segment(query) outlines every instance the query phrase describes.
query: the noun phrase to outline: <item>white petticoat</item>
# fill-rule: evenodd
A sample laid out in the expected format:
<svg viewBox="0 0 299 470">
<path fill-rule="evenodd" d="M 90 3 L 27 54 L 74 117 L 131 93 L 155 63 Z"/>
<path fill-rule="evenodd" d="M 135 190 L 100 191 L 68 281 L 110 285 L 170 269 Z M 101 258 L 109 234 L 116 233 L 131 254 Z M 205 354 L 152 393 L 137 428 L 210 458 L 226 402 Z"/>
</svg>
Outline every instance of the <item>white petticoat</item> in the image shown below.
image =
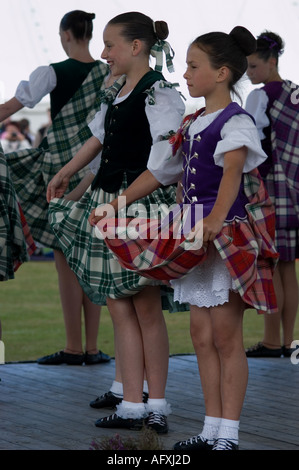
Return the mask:
<svg viewBox="0 0 299 470">
<path fill-rule="evenodd" d="M 200 307 L 211 307 L 225 304 L 229 299 L 229 291 L 235 291 L 234 282 L 224 262 L 221 258 L 214 245 L 210 245 L 208 251 L 208 257 L 204 262 L 195 268 L 184 277 L 170 282 L 174 290 L 174 299 L 186 303 Z"/>
</svg>

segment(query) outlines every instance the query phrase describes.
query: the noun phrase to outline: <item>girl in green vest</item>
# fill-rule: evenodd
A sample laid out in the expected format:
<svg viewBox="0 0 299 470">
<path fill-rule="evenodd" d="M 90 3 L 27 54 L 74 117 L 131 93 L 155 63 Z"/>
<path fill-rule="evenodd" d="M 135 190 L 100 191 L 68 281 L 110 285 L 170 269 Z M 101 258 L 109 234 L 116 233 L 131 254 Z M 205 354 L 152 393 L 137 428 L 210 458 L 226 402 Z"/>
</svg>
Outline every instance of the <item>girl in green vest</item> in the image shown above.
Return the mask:
<svg viewBox="0 0 299 470">
<path fill-rule="evenodd" d="M 89 45 L 92 35 L 94 14 L 76 10 L 65 14 L 60 23 L 60 34 L 62 46 L 68 56 L 67 60 L 47 66 L 38 67 L 30 76 L 29 81 L 21 81 L 14 97 L 0 107 L 0 122 L 4 120 L 24 107 L 33 108 L 45 95 L 50 94 L 52 123 L 45 138 L 38 149 L 30 149 L 12 153 L 6 155 L 12 179 L 22 208 L 34 239 L 43 245 L 54 249 L 55 261 L 58 273 L 60 294 L 66 331 L 66 345 L 64 350 L 39 359 L 40 364 L 75 364 L 105 362 L 111 358 L 98 350 L 97 343 L 100 315 L 100 307 L 90 301 L 82 289 L 76 277 L 69 267 L 48 222 L 48 204 L 46 200 L 46 188 L 49 181 L 62 166 L 66 164 L 91 135 L 88 126 L 98 108 L 98 97 L 100 90 L 109 71 L 107 65 L 94 59 L 89 52 Z M 85 340 L 86 354 L 83 354 L 81 331 L 81 312 L 83 308 L 86 334 Z M 75 188 L 86 173 L 86 169 L 73 177 L 69 190 Z"/>
</svg>

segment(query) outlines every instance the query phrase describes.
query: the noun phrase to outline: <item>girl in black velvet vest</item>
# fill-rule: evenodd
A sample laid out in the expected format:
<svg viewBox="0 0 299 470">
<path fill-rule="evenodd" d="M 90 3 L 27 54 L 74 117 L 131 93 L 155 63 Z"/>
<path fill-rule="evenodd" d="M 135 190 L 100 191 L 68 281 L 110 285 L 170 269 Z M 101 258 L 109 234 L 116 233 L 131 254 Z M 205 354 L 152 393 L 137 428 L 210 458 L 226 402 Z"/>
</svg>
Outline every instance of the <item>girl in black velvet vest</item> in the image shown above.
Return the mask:
<svg viewBox="0 0 299 470">
<path fill-rule="evenodd" d="M 137 274 L 122 268 L 104 242 L 94 235 L 93 219 L 99 203 L 108 203 L 113 200 L 141 173 L 146 169 L 150 152 L 157 145 L 171 155 L 168 138 L 178 127 L 184 112 L 184 106 L 179 94 L 170 84 L 165 82 L 160 72 L 151 70 L 149 63 L 150 50 L 154 47 L 158 64 L 163 49 L 168 56 L 169 46 L 164 40 L 168 34 L 167 23 L 159 21 L 154 23 L 150 18 L 140 13 L 133 12 L 117 16 L 108 23 L 104 31 L 104 49 L 101 57 L 107 61 L 114 76 L 125 76 L 125 81 L 117 97 L 113 96 L 109 103 L 105 102 L 90 126 L 93 135 L 74 157 L 53 179 L 48 188 L 48 197 L 50 201 L 50 222 L 73 269 L 90 298 L 96 303 L 107 304 L 112 318 L 115 336 L 116 380 L 120 394 L 111 404 L 121 403 L 114 415 L 97 420 L 96 427 L 141 428 L 145 419 L 147 426 L 164 433 L 168 431 L 167 417 L 169 406 L 164 398 L 168 367 L 168 337 L 162 310 L 161 286 Z M 102 151 L 100 168 L 92 184 L 78 203 L 55 198 L 64 194 L 71 176 L 88 163 Z M 175 189 L 171 186 L 158 189 L 142 200 L 142 204 L 165 204 L 169 206 L 175 203 Z M 149 397 L 146 407 L 143 400 L 144 367 L 147 376 Z M 107 405 L 107 393 L 90 404 L 98 408 Z M 155 116 L 155 126 L 147 116 L 153 109 L 160 110 Z M 120 385 L 121 381 L 123 385 L 123 396 Z M 169 289 L 165 298 L 172 293 Z M 163 308 L 170 308 L 164 304 Z"/>
</svg>

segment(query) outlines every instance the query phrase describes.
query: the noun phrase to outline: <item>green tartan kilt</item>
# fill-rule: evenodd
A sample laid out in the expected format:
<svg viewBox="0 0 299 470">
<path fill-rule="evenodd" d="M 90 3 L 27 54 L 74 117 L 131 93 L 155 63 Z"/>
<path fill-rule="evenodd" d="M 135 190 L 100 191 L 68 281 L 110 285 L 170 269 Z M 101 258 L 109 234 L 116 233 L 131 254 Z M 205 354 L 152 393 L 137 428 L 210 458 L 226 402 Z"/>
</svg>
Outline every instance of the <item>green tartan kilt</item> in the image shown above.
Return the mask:
<svg viewBox="0 0 299 470">
<path fill-rule="evenodd" d="M 6 160 L 0 148 L 0 234 L 0 281 L 4 281 L 15 278 L 15 275 L 14 275 L 16 264 L 21 264 L 29 259 L 27 251 L 26 242 L 23 231 L 19 208 L 16 195 L 7 166 Z"/>
<path fill-rule="evenodd" d="M 135 272 L 122 268 L 113 253 L 107 246 L 104 240 L 97 238 L 95 234 L 95 228 L 89 224 L 88 218 L 93 209 L 104 203 L 108 203 L 117 197 L 127 187 L 125 181 L 117 193 L 107 193 L 100 189 L 92 191 L 90 186 L 80 201 L 72 201 L 65 199 L 53 199 L 49 205 L 49 221 L 69 265 L 76 275 L 81 286 L 92 302 L 105 306 L 107 297 L 117 299 L 138 294 L 146 285 L 161 285 L 162 309 L 171 312 L 185 311 L 190 309 L 188 305 L 182 305 L 173 301 L 173 290 L 159 281 L 154 281 L 141 276 Z M 175 189 L 172 185 L 166 188 L 159 188 L 150 195 L 138 201 L 148 210 L 151 204 L 159 205 L 163 203 L 170 207 L 175 201 Z"/>
<path fill-rule="evenodd" d="M 67 163 L 67 160 L 53 163 L 53 157 L 49 152 L 42 148 L 31 148 L 16 152 L 7 153 L 6 158 L 9 168 L 12 181 L 31 233 L 34 240 L 49 248 L 56 249 L 60 249 L 60 246 L 50 226 L 48 219 L 48 203 L 46 199 L 46 194 L 48 183 L 62 166 Z M 69 189 L 70 191 L 77 186 L 88 170 L 83 170 L 71 179 Z"/>
</svg>

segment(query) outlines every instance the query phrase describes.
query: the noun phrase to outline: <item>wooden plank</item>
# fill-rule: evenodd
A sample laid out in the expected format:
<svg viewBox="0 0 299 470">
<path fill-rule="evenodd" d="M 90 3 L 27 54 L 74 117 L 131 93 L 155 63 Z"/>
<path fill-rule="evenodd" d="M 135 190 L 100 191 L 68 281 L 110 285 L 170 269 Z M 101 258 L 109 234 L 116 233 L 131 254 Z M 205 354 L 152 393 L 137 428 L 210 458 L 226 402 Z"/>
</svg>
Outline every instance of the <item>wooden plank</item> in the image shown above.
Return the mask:
<svg viewBox="0 0 299 470">
<path fill-rule="evenodd" d="M 19 363 L 0 365 L 0 450 L 88 450 L 93 440 L 106 436 L 123 435 L 135 435 L 134 431 L 103 429 L 97 428 L 94 424 L 97 419 L 110 413 L 110 410 L 96 410 L 89 407 L 89 402 L 97 396 L 109 390 L 114 376 L 114 362 L 92 366 L 41 366 L 36 363 Z M 293 365 L 288 358 L 278 359 L 249 359 L 249 383 L 241 420 L 240 433 L 240 450 L 299 450 L 299 405 L 298 401 L 299 377 L 299 365 Z M 171 450 L 174 443 L 197 434 L 202 428 L 205 411 L 196 358 L 194 355 L 170 356 L 166 396 L 172 407 L 172 413 L 169 417 L 169 433 L 160 437 L 165 450 Z"/>
</svg>

